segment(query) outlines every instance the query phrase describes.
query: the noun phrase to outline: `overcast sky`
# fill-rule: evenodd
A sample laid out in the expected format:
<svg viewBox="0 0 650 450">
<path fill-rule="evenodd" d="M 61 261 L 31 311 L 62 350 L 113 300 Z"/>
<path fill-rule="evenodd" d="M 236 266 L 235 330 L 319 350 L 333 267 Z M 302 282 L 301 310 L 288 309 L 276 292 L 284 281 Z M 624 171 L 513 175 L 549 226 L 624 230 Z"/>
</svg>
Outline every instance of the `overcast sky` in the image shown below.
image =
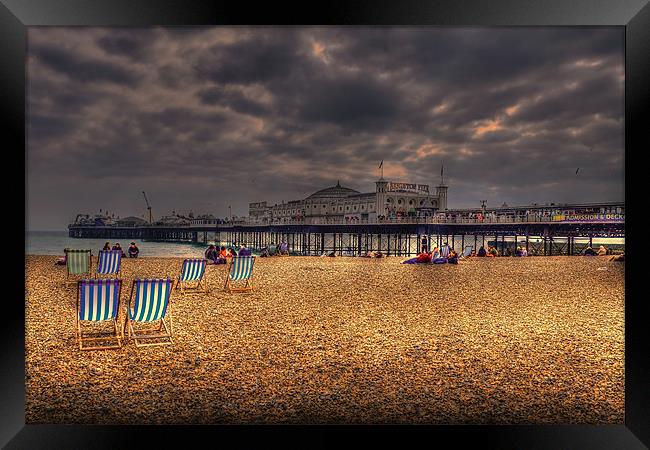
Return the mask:
<svg viewBox="0 0 650 450">
<path fill-rule="evenodd" d="M 147 214 L 142 189 L 147 192 L 155 217 L 176 212 L 228 216 L 228 204 L 235 215 L 247 214 L 248 202 L 297 200 L 337 182 L 362 192 L 373 191 L 380 161 L 384 159 L 384 177 L 393 180 L 438 185 L 443 162 L 450 208 L 479 206 L 482 199 L 490 206 L 554 202 L 622 201 L 624 176 L 624 36 L 622 27 L 451 28 L 447 27 L 236 27 L 136 28 L 29 27 L 28 32 L 27 90 L 28 220 L 29 229 L 63 229 L 77 213 L 95 213 L 101 208 L 122 217 Z"/>
</svg>

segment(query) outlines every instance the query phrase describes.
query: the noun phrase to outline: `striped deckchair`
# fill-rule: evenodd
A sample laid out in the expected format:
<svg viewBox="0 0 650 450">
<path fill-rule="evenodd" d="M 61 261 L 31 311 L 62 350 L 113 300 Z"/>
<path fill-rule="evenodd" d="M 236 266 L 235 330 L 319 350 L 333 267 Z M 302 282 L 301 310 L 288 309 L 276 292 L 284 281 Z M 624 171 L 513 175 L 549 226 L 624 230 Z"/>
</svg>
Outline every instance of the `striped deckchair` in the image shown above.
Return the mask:
<svg viewBox="0 0 650 450">
<path fill-rule="evenodd" d="M 176 289 L 180 288 L 182 293 L 184 293 L 186 289 L 191 289 L 192 292 L 207 292 L 207 287 L 205 277 L 204 277 L 207 260 L 205 259 L 185 259 L 182 266 L 181 273 L 178 278 L 178 282 L 176 285 Z M 196 286 L 188 288 L 185 286 L 196 281 Z"/>
<path fill-rule="evenodd" d="M 252 291 L 253 288 L 251 279 L 252 275 L 255 256 L 237 256 L 232 258 L 225 284 L 224 289 L 230 292 L 237 292 Z M 237 283 L 241 285 L 241 282 L 245 282 L 244 286 L 236 286 Z"/>
<path fill-rule="evenodd" d="M 83 279 L 78 282 L 77 309 L 77 339 L 80 350 L 87 350 L 117 348 L 121 347 L 123 336 L 121 329 L 118 331 L 117 321 L 119 310 L 122 279 Z M 112 321 L 113 332 L 102 332 L 84 335 L 81 324 L 95 323 L 94 327 L 97 327 L 97 322 Z M 84 347 L 84 343 L 92 343 L 93 342 L 102 341 L 107 343 L 88 346 Z"/>
<path fill-rule="evenodd" d="M 121 260 L 122 254 L 121 250 L 112 250 L 108 251 L 100 250 L 98 256 L 97 268 L 96 275 L 114 275 L 117 277 L 119 276 L 121 268 Z"/>
<path fill-rule="evenodd" d="M 440 249 L 440 256 L 446 258 L 448 257 L 450 252 L 450 248 L 449 245 L 445 244 Z"/>
<path fill-rule="evenodd" d="M 66 279 L 70 279 L 70 275 L 84 275 L 91 276 L 91 265 L 92 257 L 91 250 L 81 249 L 66 249 L 65 250 L 67 274 Z"/>
<path fill-rule="evenodd" d="M 172 344 L 172 325 L 170 297 L 173 283 L 173 279 L 167 278 L 165 279 L 135 279 L 132 284 L 128 307 L 125 329 L 129 339 L 133 338 L 137 347 Z M 136 330 L 134 324 L 154 323 L 160 321 L 159 327 Z M 141 343 L 140 340 L 158 340 L 158 342 Z M 166 322 L 165 318 L 169 318 L 169 327 Z"/>
</svg>

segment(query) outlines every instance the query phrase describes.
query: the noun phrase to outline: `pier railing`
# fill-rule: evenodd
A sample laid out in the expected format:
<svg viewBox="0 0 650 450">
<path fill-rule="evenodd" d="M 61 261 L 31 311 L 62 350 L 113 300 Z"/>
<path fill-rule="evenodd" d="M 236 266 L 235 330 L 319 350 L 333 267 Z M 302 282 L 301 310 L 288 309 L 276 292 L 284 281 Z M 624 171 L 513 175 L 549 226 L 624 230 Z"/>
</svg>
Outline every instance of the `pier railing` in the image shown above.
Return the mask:
<svg viewBox="0 0 650 450">
<path fill-rule="evenodd" d="M 539 214 L 517 215 L 489 215 L 481 217 L 473 217 L 441 215 L 428 217 L 405 217 L 373 219 L 353 219 L 341 221 L 334 221 L 318 218 L 309 218 L 309 220 L 240 220 L 229 222 L 213 222 L 197 224 L 163 224 L 143 225 L 147 228 L 190 228 L 194 229 L 201 228 L 210 229 L 215 228 L 229 228 L 235 226 L 271 226 L 294 225 L 357 225 L 410 224 L 501 224 L 524 223 L 559 223 L 582 222 L 614 222 L 625 223 L 625 214 L 604 214 L 594 213 L 592 214 L 579 214 L 569 215 L 561 214 L 549 215 Z M 86 226 L 81 224 L 74 224 L 70 226 Z"/>
<path fill-rule="evenodd" d="M 282 220 L 260 221 L 244 221 L 221 224 L 217 226 L 227 227 L 238 226 L 261 226 L 268 225 L 272 226 L 283 225 L 344 225 L 367 224 L 371 225 L 382 224 L 497 224 L 520 223 L 547 223 L 570 222 L 624 222 L 624 214 L 592 214 L 593 218 L 581 217 L 581 215 L 575 216 L 530 214 L 521 216 L 502 215 L 482 217 L 433 217 L 409 217 L 377 219 L 373 220 L 365 219 L 356 219 L 344 221 L 330 221 L 311 218 L 308 222 L 304 220 Z"/>
</svg>

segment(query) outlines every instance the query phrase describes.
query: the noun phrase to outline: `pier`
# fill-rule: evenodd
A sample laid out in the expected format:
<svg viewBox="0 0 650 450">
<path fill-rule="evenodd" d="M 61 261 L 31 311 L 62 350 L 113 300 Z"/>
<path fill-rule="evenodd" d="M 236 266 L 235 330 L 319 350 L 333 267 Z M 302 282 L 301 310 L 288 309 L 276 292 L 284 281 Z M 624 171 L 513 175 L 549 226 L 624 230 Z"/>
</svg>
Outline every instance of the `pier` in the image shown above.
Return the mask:
<svg viewBox="0 0 650 450">
<path fill-rule="evenodd" d="M 333 252 L 337 255 L 359 255 L 378 250 L 388 256 L 410 256 L 418 254 L 424 237 L 429 248 L 447 243 L 458 251 L 471 244 L 476 251 L 480 246 L 494 245 L 501 256 L 521 245 L 532 255 L 579 255 L 588 246 L 592 246 L 593 238 L 625 238 L 624 212 L 623 214 L 559 215 L 543 217 L 538 215 L 526 216 L 501 215 L 484 219 L 457 217 L 451 219 L 429 218 L 408 218 L 393 220 L 331 224 L 307 224 L 303 222 L 275 223 L 206 223 L 168 226 L 148 225 L 129 227 L 81 225 L 69 225 L 69 236 L 75 238 L 130 239 L 157 241 L 207 243 L 211 241 L 223 245 L 235 245 L 242 243 L 254 250 L 286 242 L 292 255 L 317 255 Z"/>
</svg>

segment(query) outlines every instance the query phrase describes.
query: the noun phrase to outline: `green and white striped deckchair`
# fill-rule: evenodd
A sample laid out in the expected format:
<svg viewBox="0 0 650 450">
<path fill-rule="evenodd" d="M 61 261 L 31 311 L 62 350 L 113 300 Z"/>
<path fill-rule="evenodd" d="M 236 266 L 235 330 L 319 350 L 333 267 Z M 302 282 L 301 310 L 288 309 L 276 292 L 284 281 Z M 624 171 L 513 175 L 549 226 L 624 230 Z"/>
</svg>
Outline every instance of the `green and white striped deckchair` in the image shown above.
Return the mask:
<svg viewBox="0 0 650 450">
<path fill-rule="evenodd" d="M 237 292 L 252 291 L 253 289 L 251 278 L 252 276 L 255 257 L 253 256 L 234 256 L 230 265 L 224 288 L 229 292 Z M 244 282 L 244 286 L 240 286 L 242 282 Z"/>
<path fill-rule="evenodd" d="M 206 292 L 207 288 L 204 275 L 207 261 L 206 259 L 185 259 L 182 266 L 181 273 L 178 278 L 178 283 L 176 284 L 176 288 L 180 287 L 182 293 L 184 293 L 186 289 L 191 289 L 192 292 Z M 196 286 L 188 288 L 186 284 L 192 284 L 196 281 Z"/>
<path fill-rule="evenodd" d="M 69 279 L 70 275 L 86 275 L 91 276 L 91 261 L 92 257 L 91 250 L 71 249 L 65 249 L 67 275 L 66 279 Z"/>
<path fill-rule="evenodd" d="M 114 275 L 118 277 L 120 272 L 121 266 L 121 260 L 122 254 L 121 250 L 111 250 L 109 251 L 101 250 L 98 255 L 97 268 L 96 275 Z"/>
<path fill-rule="evenodd" d="M 78 282 L 77 309 L 77 339 L 80 350 L 87 350 L 117 348 L 121 347 L 123 336 L 117 325 L 119 310 L 122 279 L 83 279 Z M 84 335 L 81 324 L 96 323 L 112 321 L 113 331 Z M 92 343 L 99 341 L 108 341 L 108 343 L 88 346 L 84 347 L 84 343 Z"/>
<path fill-rule="evenodd" d="M 165 279 L 135 279 L 132 284 L 125 327 L 129 339 L 133 338 L 137 347 L 172 344 L 172 324 L 170 298 L 173 282 L 169 277 Z M 160 322 L 158 327 L 136 330 L 134 324 L 154 323 Z M 155 340 L 160 341 L 149 343 L 140 343 L 139 340 Z M 169 321 L 169 327 L 166 322 L 167 317 Z"/>
</svg>

